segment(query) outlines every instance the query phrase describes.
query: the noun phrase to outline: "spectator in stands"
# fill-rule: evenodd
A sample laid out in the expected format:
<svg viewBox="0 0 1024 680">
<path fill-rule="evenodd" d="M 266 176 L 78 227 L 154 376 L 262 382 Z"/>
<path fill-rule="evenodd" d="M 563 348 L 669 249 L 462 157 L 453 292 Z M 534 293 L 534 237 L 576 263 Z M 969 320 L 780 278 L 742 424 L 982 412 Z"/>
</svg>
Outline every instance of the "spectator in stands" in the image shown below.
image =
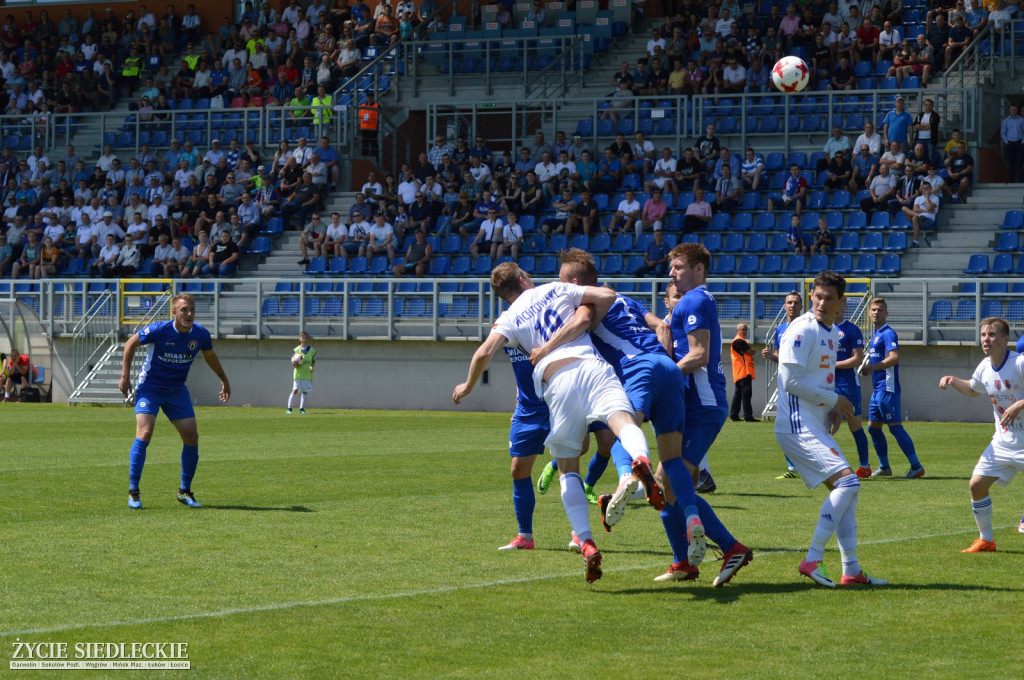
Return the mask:
<svg viewBox="0 0 1024 680">
<path fill-rule="evenodd" d="M 929 165 L 931 160 L 924 145 L 919 143 L 915 145 L 913 151 L 906 159 L 906 165 L 912 167 L 914 174 L 920 176 L 927 174 L 927 165 Z"/>
<path fill-rule="evenodd" d="M 678 202 L 679 189 L 674 181 L 678 164 L 676 159 L 672 156 L 672 152 L 669 147 L 665 147 L 662 151 L 662 157 L 658 159 L 653 168 L 653 178 L 645 182 L 644 187 L 644 191 L 650 193 L 656 189 L 670 192 L 673 196 L 673 204 Z"/>
<path fill-rule="evenodd" d="M 787 229 L 786 236 L 787 247 L 797 254 L 803 254 L 809 250 L 803 239 L 803 232 L 799 215 L 795 214 L 790 217 L 790 223 Z"/>
<path fill-rule="evenodd" d="M 456 229 L 459 236 L 464 238 L 470 235 L 475 223 L 473 204 L 470 203 L 468 194 L 464 191 L 460 191 L 456 205 L 448 210 L 449 221 L 441 232 L 441 237 L 446 237 L 451 231 Z"/>
<path fill-rule="evenodd" d="M 105 241 L 105 245 L 100 248 L 95 260 L 89 266 L 89 274 L 92 279 L 101 276 L 108 277 L 116 261 L 120 248 L 117 246 L 114 234 L 108 234 Z M 16 274 L 12 271 L 12 278 Z"/>
<path fill-rule="evenodd" d="M 308 173 L 303 173 L 301 183 L 281 204 L 281 212 L 286 224 L 290 222 L 291 215 L 298 215 L 301 224 L 305 221 L 307 216 L 319 206 L 321 199 L 321 195 L 316 187 L 312 182 L 312 176 Z"/>
<path fill-rule="evenodd" d="M 697 140 L 693 146 L 696 156 L 705 166 L 706 170 L 709 174 L 713 171 L 715 166 L 719 159 L 719 151 L 721 148 L 720 140 L 715 136 L 716 128 L 714 124 L 708 124 L 706 127 L 705 135 Z"/>
<path fill-rule="evenodd" d="M 543 195 L 545 199 L 558 195 L 557 174 L 556 166 L 552 159 L 550 152 L 543 152 L 540 157 L 542 159 L 535 165 L 534 170 L 538 181 L 541 185 L 543 190 Z"/>
<path fill-rule="evenodd" d="M 571 237 L 580 228 L 583 234 L 589 238 L 593 229 L 599 222 L 599 210 L 597 202 L 593 199 L 590 190 L 584 187 L 580 193 L 580 199 L 575 206 L 574 213 L 567 218 L 565 231 L 567 238 Z"/>
<path fill-rule="evenodd" d="M 680 95 L 687 94 L 686 83 L 686 71 L 684 67 L 684 61 L 680 58 L 676 58 L 673 63 L 674 68 L 669 75 L 667 85 L 669 94 L 676 95 Z"/>
<path fill-rule="evenodd" d="M 676 186 L 679 191 L 686 191 L 691 190 L 701 185 L 703 181 L 703 164 L 695 155 L 693 148 L 687 147 L 683 152 L 683 158 L 677 162 L 677 170 L 675 176 L 675 182 Z"/>
<path fill-rule="evenodd" d="M 903 171 L 906 161 L 906 155 L 901 149 L 901 143 L 894 141 L 888 145 L 888 150 L 879 158 L 879 166 L 888 165 L 891 173 L 897 180 L 901 179 L 903 175 Z"/>
<path fill-rule="evenodd" d="M 870 17 L 865 17 L 861 26 L 857 31 L 857 41 L 855 47 L 855 56 L 857 61 L 868 61 L 873 64 L 877 62 L 877 57 L 879 45 L 879 38 L 880 32 L 877 26 L 874 25 Z"/>
<path fill-rule="evenodd" d="M 746 68 L 744 93 L 763 93 L 769 90 L 770 71 L 767 65 L 764 64 L 760 56 L 755 55 L 751 57 L 749 67 Z"/>
<path fill-rule="evenodd" d="M 894 198 L 890 199 L 888 204 L 889 210 L 892 215 L 896 215 L 905 208 L 912 208 L 916 197 L 919 193 L 921 178 L 914 175 L 911 167 L 905 167 L 902 178 L 898 180 L 896 193 Z"/>
<path fill-rule="evenodd" d="M 661 31 L 657 28 L 652 28 L 651 34 L 651 39 L 647 41 L 646 47 L 646 51 L 649 57 L 654 57 L 659 56 L 665 53 L 666 43 L 665 38 L 661 35 Z"/>
<path fill-rule="evenodd" d="M 668 208 L 667 204 L 662 197 L 662 189 L 655 187 L 651 193 L 651 197 L 646 200 L 643 207 L 640 220 L 635 223 L 635 233 L 637 240 L 644 231 L 644 230 L 658 232 L 663 230 Z"/>
<path fill-rule="evenodd" d="M 301 265 L 310 265 L 310 260 L 308 254 L 308 249 L 313 248 L 315 258 L 323 256 L 322 248 L 326 234 L 326 226 L 321 221 L 320 214 L 317 212 L 312 215 L 311 221 L 304 226 L 300 236 L 299 245 L 302 257 L 297 263 Z"/>
<path fill-rule="evenodd" d="M 853 67 L 850 65 L 848 56 L 841 56 L 838 60 L 838 64 L 832 71 L 828 87 L 829 90 L 852 90 L 856 89 L 856 80 Z"/>
<path fill-rule="evenodd" d="M 616 227 L 621 220 L 622 224 L 619 233 L 626 233 L 628 229 L 636 229 L 636 223 L 641 217 L 642 207 L 636 199 L 635 191 L 632 189 L 627 189 L 624 197 L 619 203 L 613 215 L 608 227 L 608 234 L 615 237 L 616 231 Z"/>
<path fill-rule="evenodd" d="M 868 120 L 864 126 L 864 133 L 858 137 L 854 145 L 858 149 L 865 145 L 868 147 L 870 155 L 880 156 L 882 152 L 883 142 L 881 135 L 876 133 L 874 124 Z"/>
<path fill-rule="evenodd" d="M 402 263 L 394 265 L 392 269 L 393 275 L 398 278 L 411 271 L 418 278 L 425 277 L 430 267 L 430 262 L 433 252 L 433 247 L 426 239 L 426 232 L 417 229 L 414 233 L 414 242 L 409 245 Z"/>
<path fill-rule="evenodd" d="M 1013 183 L 1024 180 L 1024 118 L 1020 114 L 1020 107 L 1012 103 L 1009 108 L 1009 115 L 1001 121 L 1000 132 L 1000 139 L 1003 145 L 1006 158 L 1006 162 L 1009 172 L 1009 182 Z"/>
<path fill-rule="evenodd" d="M 945 162 L 946 171 L 944 177 L 948 182 L 951 193 L 951 201 L 955 203 L 962 202 L 967 203 L 965 193 L 973 184 L 974 159 L 967 151 L 966 141 L 960 140 L 957 144 L 955 153 L 951 153 Z"/>
<path fill-rule="evenodd" d="M 617 125 L 620 113 L 631 105 L 629 99 L 635 95 L 626 81 L 621 81 L 619 85 L 618 89 L 613 93 L 609 102 L 609 108 L 604 110 L 602 114 L 602 119 L 610 120 Z"/>
<path fill-rule="evenodd" d="M 721 174 L 716 181 L 715 188 L 715 198 L 712 204 L 713 211 L 731 213 L 737 210 L 743 198 L 743 185 L 741 180 L 733 174 L 731 164 L 726 163 L 721 168 Z"/>
<path fill-rule="evenodd" d="M 911 220 L 913 230 L 911 246 L 916 248 L 920 246 L 921 230 L 933 228 L 940 204 L 932 195 L 932 185 L 927 182 L 921 182 L 920 193 L 914 200 L 912 207 L 903 207 L 902 212 Z"/>
<path fill-rule="evenodd" d="M 653 232 L 653 240 L 647 244 L 643 257 L 645 263 L 634 272 L 634 276 L 641 277 L 653 275 L 657 278 L 664 278 L 668 272 L 670 246 L 664 240 L 664 233 L 661 229 Z"/>
<path fill-rule="evenodd" d="M 811 251 L 812 253 L 816 251 L 821 254 L 826 254 L 831 251 L 834 245 L 834 234 L 828 229 L 826 216 L 821 216 L 818 220 L 818 230 L 815 234 L 815 241 Z"/>
<path fill-rule="evenodd" d="M 899 31 L 894 26 L 893 21 L 885 20 L 882 25 L 882 29 L 878 36 L 878 51 L 876 61 L 887 60 L 894 61 L 895 56 L 900 49 L 903 41 Z"/>
<path fill-rule="evenodd" d="M 848 185 L 852 178 L 853 172 L 853 167 L 843 151 L 836 151 L 830 164 L 827 173 L 827 177 L 824 183 L 825 188 L 830 191 L 834 191 L 838 189 L 843 189 Z"/>
<path fill-rule="evenodd" d="M 550 194 L 553 195 L 560 193 L 560 189 L 567 188 L 572 189 L 578 184 L 580 177 L 574 162 L 569 159 L 568 151 L 563 149 L 559 153 L 559 160 L 555 165 L 555 175 L 551 182 Z"/>
<path fill-rule="evenodd" d="M 322 250 L 325 257 L 347 257 L 348 253 L 345 247 L 349 233 L 349 228 L 341 219 L 340 213 L 334 210 L 331 214 L 331 218 L 326 230 Z M 357 219 L 362 220 L 361 212 Z"/>
<path fill-rule="evenodd" d="M 539 28 L 545 24 L 546 14 L 543 3 L 539 0 L 535 0 L 530 10 L 525 17 L 525 21 L 533 22 L 534 27 Z"/>
<path fill-rule="evenodd" d="M 579 158 L 575 161 L 576 165 L 576 170 L 579 177 L 576 186 L 579 190 L 586 189 L 591 189 L 597 177 L 598 171 L 598 166 L 592 159 L 592 155 L 589 149 L 584 149 L 580 154 Z"/>
<path fill-rule="evenodd" d="M 944 53 L 944 62 L 946 69 L 956 60 L 973 38 L 973 32 L 966 22 L 963 14 L 957 14 L 954 19 L 952 27 L 949 31 Z"/>
<path fill-rule="evenodd" d="M 540 181 L 536 170 L 531 170 L 526 173 L 526 181 L 521 184 L 522 194 L 518 201 L 519 205 L 517 212 L 520 214 L 530 214 L 535 215 L 540 213 L 544 208 L 544 188 Z"/>
<path fill-rule="evenodd" d="M 800 175 L 800 166 L 794 162 L 790 167 L 790 175 L 784 182 L 782 194 L 778 199 L 785 209 L 793 209 L 798 217 L 801 213 L 806 199 L 808 187 L 806 179 Z M 768 213 L 774 213 L 776 197 L 768 198 Z"/>
<path fill-rule="evenodd" d="M 20 254 L 13 264 L 11 275 L 12 280 L 17 279 L 22 272 L 31 275 L 31 272 L 39 265 L 42 248 L 42 244 L 39 242 L 38 233 L 34 230 L 26 229 L 25 232 L 27 238 L 27 242 L 23 244 Z"/>
<path fill-rule="evenodd" d="M 427 201 L 423 189 L 416 192 L 414 202 L 408 207 L 409 213 L 409 217 L 408 228 L 418 231 L 422 231 L 426 234 L 430 233 L 433 229 L 433 210 L 431 204 Z"/>
<path fill-rule="evenodd" d="M 905 110 L 905 98 L 899 94 L 896 98 L 893 110 L 887 113 L 883 121 L 883 135 L 887 145 L 894 141 L 899 142 L 901 147 L 905 147 L 908 144 L 910 128 L 913 123 L 913 116 Z"/>
<path fill-rule="evenodd" d="M 126 234 L 122 245 L 112 267 L 108 268 L 104 275 L 106 277 L 124 278 L 133 275 L 139 267 L 141 263 L 141 252 L 132 235 Z"/>
<path fill-rule="evenodd" d="M 489 253 L 492 260 L 497 256 L 497 250 L 503 236 L 504 224 L 494 207 L 488 209 L 485 219 L 481 221 L 480 227 L 470 246 L 470 254 L 474 266 L 482 250 Z"/>
<path fill-rule="evenodd" d="M 620 184 L 623 176 L 622 165 L 618 158 L 616 158 L 611 147 L 606 147 L 603 158 L 598 163 L 598 172 L 595 184 L 595 189 L 597 193 L 612 194 Z"/>
<path fill-rule="evenodd" d="M 824 157 L 819 160 L 816 167 L 816 172 L 821 172 L 828 169 L 829 162 L 835 155 L 836 151 L 842 151 L 845 157 L 850 156 L 852 149 L 848 137 L 842 133 L 840 126 L 836 125 L 832 127 L 831 135 L 823 147 Z"/>
<path fill-rule="evenodd" d="M 880 166 L 878 172 L 870 181 L 868 188 L 869 195 L 860 200 L 860 209 L 869 216 L 876 211 L 888 209 L 888 202 L 895 196 L 898 184 L 898 180 L 890 173 L 889 166 Z"/>
<path fill-rule="evenodd" d="M 520 249 L 524 238 L 522 227 L 518 222 L 518 216 L 513 212 L 509 212 L 506 217 L 507 222 L 503 228 L 502 235 L 502 240 L 497 252 L 497 256 L 499 259 L 507 253 L 511 256 L 514 262 L 518 262 Z"/>
<path fill-rule="evenodd" d="M 13 253 L 13 249 L 5 234 L 0 233 L 0 277 L 5 276 L 7 272 L 17 260 Z"/>
<path fill-rule="evenodd" d="M 853 175 L 850 179 L 849 190 L 854 191 L 865 188 L 870 184 L 872 179 L 878 172 L 878 157 L 872 155 L 870 147 L 866 144 L 860 144 L 860 153 L 856 154 L 851 161 L 853 166 Z"/>
<path fill-rule="evenodd" d="M 634 136 L 635 140 L 632 146 L 633 161 L 623 169 L 627 172 L 630 172 L 645 175 L 649 174 L 655 162 L 655 148 L 653 143 L 645 139 L 643 132 L 637 131 Z"/>
<path fill-rule="evenodd" d="M 704 69 L 700 66 L 696 60 L 691 58 L 687 62 L 686 76 L 683 91 L 678 94 L 698 95 L 706 93 L 709 84 L 707 74 Z"/>
<path fill-rule="evenodd" d="M 30 381 L 30 375 L 34 378 L 36 369 L 31 364 L 28 356 L 20 353 L 17 347 L 12 347 L 10 356 L 0 358 L 4 363 L 3 369 L 6 374 L 4 385 L 4 393 L 3 402 L 9 402 L 16 382 L 23 388 L 29 387 Z"/>
<path fill-rule="evenodd" d="M 555 211 L 555 215 L 544 219 L 541 225 L 542 232 L 546 235 L 562 233 L 566 230 L 566 224 L 569 219 L 575 212 L 576 204 L 571 189 L 566 188 L 561 192 L 561 196 L 553 202 L 552 207 Z"/>
<path fill-rule="evenodd" d="M 914 120 L 912 128 L 917 143 L 923 145 L 929 159 L 934 158 L 937 153 L 937 147 L 940 118 L 939 114 L 934 111 L 934 101 L 929 98 L 923 101 L 922 111 L 918 113 Z"/>
<path fill-rule="evenodd" d="M 740 158 L 731 154 L 729 150 L 723 147 L 719 151 L 717 160 L 715 162 L 711 171 L 711 179 L 716 180 L 722 176 L 724 167 L 729 166 L 732 177 L 739 177 L 742 168 L 742 164 Z"/>
<path fill-rule="evenodd" d="M 240 256 L 237 244 L 231 241 L 229 230 L 222 230 L 219 241 L 210 246 L 207 263 L 202 267 L 201 274 L 208 279 L 212 277 L 227 278 L 234 276 L 238 269 L 238 263 Z"/>
</svg>

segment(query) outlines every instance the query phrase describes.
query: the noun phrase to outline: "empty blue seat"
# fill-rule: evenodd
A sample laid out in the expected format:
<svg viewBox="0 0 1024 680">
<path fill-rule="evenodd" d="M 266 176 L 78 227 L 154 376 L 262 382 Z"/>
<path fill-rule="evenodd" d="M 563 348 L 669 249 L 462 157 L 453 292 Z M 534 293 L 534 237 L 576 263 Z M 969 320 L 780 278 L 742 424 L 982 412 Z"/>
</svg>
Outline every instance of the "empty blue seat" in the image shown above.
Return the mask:
<svg viewBox="0 0 1024 680">
<path fill-rule="evenodd" d="M 998 252 L 1012 252 L 1018 250 L 1019 241 L 1019 237 L 1017 233 L 1012 231 L 1005 231 L 999 233 L 994 250 Z"/>
<path fill-rule="evenodd" d="M 888 253 L 883 255 L 877 270 L 879 274 L 893 276 L 899 275 L 901 271 L 901 258 L 899 254 L 893 253 Z"/>
<path fill-rule="evenodd" d="M 945 300 L 937 300 L 933 302 L 929 315 L 929 321 L 938 322 L 949 321 L 952 316 L 952 305 L 951 301 Z"/>
<path fill-rule="evenodd" d="M 876 267 L 877 263 L 875 255 L 871 254 L 860 254 L 857 259 L 856 264 L 852 270 L 853 273 L 867 275 L 871 275 L 876 273 Z"/>
<path fill-rule="evenodd" d="M 1024 229 L 1024 211 L 1020 210 L 1010 210 L 1005 213 L 1003 222 L 1000 228 L 1007 229 Z"/>
<path fill-rule="evenodd" d="M 969 262 L 967 268 L 963 270 L 963 273 L 969 275 L 984 275 L 988 273 L 989 267 L 989 260 L 987 255 L 982 253 L 970 255 Z"/>
</svg>

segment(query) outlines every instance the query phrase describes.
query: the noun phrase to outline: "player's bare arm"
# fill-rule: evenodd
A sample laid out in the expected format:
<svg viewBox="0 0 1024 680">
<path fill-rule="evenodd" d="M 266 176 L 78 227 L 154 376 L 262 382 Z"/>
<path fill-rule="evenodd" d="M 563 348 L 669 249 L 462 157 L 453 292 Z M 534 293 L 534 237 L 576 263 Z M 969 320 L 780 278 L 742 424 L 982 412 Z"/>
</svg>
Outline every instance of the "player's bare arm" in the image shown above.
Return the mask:
<svg viewBox="0 0 1024 680">
<path fill-rule="evenodd" d="M 862 375 L 867 375 L 874 371 L 885 370 L 898 364 L 899 362 L 899 352 L 896 350 L 890 350 L 882 361 L 872 364 L 867 364 L 861 368 L 860 373 Z"/>
<path fill-rule="evenodd" d="M 119 382 L 119 389 L 126 398 L 132 388 L 130 372 L 136 350 L 140 343 L 138 333 L 134 333 L 126 342 L 123 352 L 122 372 Z"/>
<path fill-rule="evenodd" d="M 970 387 L 970 382 L 954 376 L 948 375 L 940 378 L 939 387 L 944 390 L 949 387 L 953 387 L 957 391 L 965 396 L 974 397 L 980 396 L 981 393 L 974 390 Z"/>
<path fill-rule="evenodd" d="M 219 398 L 222 403 L 226 403 L 229 400 L 231 392 L 230 384 L 225 372 L 215 351 L 211 349 L 203 352 L 203 357 L 207 364 L 218 377 L 221 381 L 221 389 L 219 393 Z"/>
<path fill-rule="evenodd" d="M 1005 428 L 1010 428 L 1024 407 L 1024 400 L 1015 402 L 1005 409 L 1005 410 L 1000 421 L 1001 426 Z"/>
<path fill-rule="evenodd" d="M 857 348 L 853 349 L 850 357 L 845 360 L 837 362 L 835 366 L 836 370 L 851 369 L 857 369 L 863 361 L 864 355 L 863 349 Z"/>
<path fill-rule="evenodd" d="M 533 349 L 530 355 L 530 362 L 536 366 L 540 361 L 557 348 L 579 337 L 587 330 L 593 327 L 595 314 L 593 306 L 585 304 L 577 309 L 572 319 L 563 325 L 542 345 Z"/>
<path fill-rule="evenodd" d="M 663 346 L 670 357 L 673 355 L 673 340 L 670 325 L 666 323 L 649 311 L 645 317 L 645 321 L 649 329 L 656 333 L 659 343 Z"/>
<path fill-rule="evenodd" d="M 592 305 L 594 310 L 594 317 L 590 326 L 595 328 L 597 324 L 601 322 L 618 297 L 614 290 L 606 287 L 586 286 L 582 296 L 581 305 Z"/>
<path fill-rule="evenodd" d="M 492 332 L 484 342 L 478 347 L 471 361 L 467 381 L 456 386 L 453 392 L 453 401 L 457 406 L 462 399 L 469 395 L 496 352 L 507 342 L 507 338 L 500 333 Z"/>
<path fill-rule="evenodd" d="M 691 374 L 708 364 L 710 353 L 709 349 L 710 343 L 710 331 L 707 329 L 697 329 L 687 334 L 689 345 L 689 352 L 676 363 L 682 372 L 687 375 Z"/>
</svg>

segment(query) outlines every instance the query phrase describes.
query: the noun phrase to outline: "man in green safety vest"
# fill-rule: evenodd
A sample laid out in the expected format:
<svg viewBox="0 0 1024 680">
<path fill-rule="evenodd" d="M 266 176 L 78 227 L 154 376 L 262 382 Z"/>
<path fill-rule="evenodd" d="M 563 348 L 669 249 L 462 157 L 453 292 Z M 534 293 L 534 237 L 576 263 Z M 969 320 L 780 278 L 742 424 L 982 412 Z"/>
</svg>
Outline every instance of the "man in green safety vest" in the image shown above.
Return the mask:
<svg viewBox="0 0 1024 680">
<path fill-rule="evenodd" d="M 325 85 L 319 85 L 317 96 L 313 98 L 312 103 L 313 121 L 314 125 L 320 130 L 320 134 L 326 135 L 332 118 L 333 110 L 333 97 L 327 93 Z"/>
<path fill-rule="evenodd" d="M 133 47 L 130 52 L 130 54 L 124 61 L 121 73 L 121 78 L 127 82 L 129 92 L 134 86 L 134 81 L 138 80 L 141 73 L 143 62 L 142 58 L 138 54 L 137 49 Z"/>
</svg>

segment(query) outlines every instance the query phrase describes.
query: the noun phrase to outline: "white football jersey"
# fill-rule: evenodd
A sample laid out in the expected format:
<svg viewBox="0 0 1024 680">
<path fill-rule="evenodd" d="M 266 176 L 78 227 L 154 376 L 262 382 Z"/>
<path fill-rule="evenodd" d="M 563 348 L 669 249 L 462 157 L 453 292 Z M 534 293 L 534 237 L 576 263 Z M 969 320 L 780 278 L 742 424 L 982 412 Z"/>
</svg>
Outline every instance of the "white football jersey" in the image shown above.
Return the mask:
<svg viewBox="0 0 1024 680">
<path fill-rule="evenodd" d="M 838 398 L 834 391 L 835 379 L 836 350 L 839 342 L 838 332 L 834 325 L 826 327 L 817 321 L 812 312 L 807 312 L 790 323 L 780 342 L 779 355 L 778 398 L 775 431 L 793 433 L 808 432 L 820 433 L 826 427 L 828 416 Z"/>
<path fill-rule="evenodd" d="M 988 356 L 978 365 L 970 381 L 971 388 L 976 392 L 987 393 L 992 403 L 995 425 L 995 431 L 992 442 L 1011 449 L 1024 450 L 1024 419 L 1018 417 L 1008 428 L 1001 425 L 1001 419 L 1006 407 L 1024 398 L 1024 356 L 1010 350 L 998 370 L 992 364 Z"/>
<path fill-rule="evenodd" d="M 584 287 L 558 281 L 523 291 L 515 301 L 493 324 L 492 329 L 507 338 L 507 345 L 520 349 L 524 354 L 529 355 L 533 349 L 542 345 L 564 324 L 571 320 L 582 301 Z M 540 385 L 546 366 L 553 361 L 570 357 L 585 358 L 599 358 L 588 333 L 583 333 L 580 337 L 559 347 L 544 358 L 534 369 L 534 378 L 540 394 Z"/>
</svg>

